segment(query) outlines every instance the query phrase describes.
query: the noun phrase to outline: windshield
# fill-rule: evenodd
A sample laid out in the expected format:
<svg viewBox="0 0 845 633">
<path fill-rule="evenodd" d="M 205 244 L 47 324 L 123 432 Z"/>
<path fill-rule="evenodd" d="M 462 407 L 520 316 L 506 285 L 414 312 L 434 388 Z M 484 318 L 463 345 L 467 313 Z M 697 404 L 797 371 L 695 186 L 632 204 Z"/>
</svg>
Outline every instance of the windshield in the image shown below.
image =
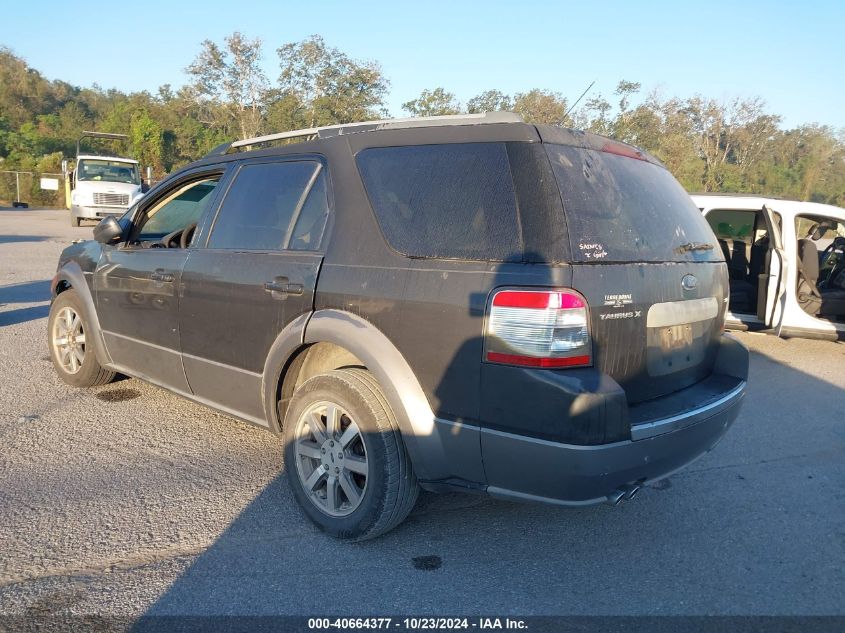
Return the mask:
<svg viewBox="0 0 845 633">
<path fill-rule="evenodd" d="M 118 161 L 91 159 L 80 159 L 77 169 L 77 179 L 80 181 L 95 181 L 125 183 L 138 185 L 140 182 L 138 166 L 137 164 Z"/>
<path fill-rule="evenodd" d="M 701 213 L 684 189 L 666 169 L 648 162 L 624 156 L 577 147 L 547 144 L 546 148 L 561 192 L 570 236 L 573 259 L 580 262 L 615 261 L 673 262 L 678 261 L 724 261 L 712 231 Z"/>
</svg>

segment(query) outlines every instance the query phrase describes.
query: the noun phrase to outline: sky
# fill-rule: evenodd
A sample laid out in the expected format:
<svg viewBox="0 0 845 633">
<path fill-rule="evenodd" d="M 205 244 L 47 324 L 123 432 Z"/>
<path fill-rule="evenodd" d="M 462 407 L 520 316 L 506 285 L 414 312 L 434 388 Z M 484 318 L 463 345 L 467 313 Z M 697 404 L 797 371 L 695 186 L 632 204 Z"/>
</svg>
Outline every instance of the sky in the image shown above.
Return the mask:
<svg viewBox="0 0 845 633">
<path fill-rule="evenodd" d="M 644 93 L 656 88 L 665 96 L 687 97 L 698 94 L 726 101 L 736 97 L 763 97 L 769 112 L 783 116 L 783 128 L 813 122 L 845 129 L 845 0 L 768 1 L 712 0 L 661 2 L 648 0 L 573 2 L 540 0 L 468 2 L 431 0 L 421 3 L 316 0 L 291 2 L 192 0 L 91 3 L 44 0 L 36 5 L 10 0 L 3 5 L 0 42 L 50 79 L 61 79 L 75 85 L 154 92 L 166 82 L 177 88 L 188 80 L 183 70 L 198 53 L 204 38 L 220 43 L 235 30 L 264 42 L 263 66 L 271 81 L 278 77 L 277 47 L 316 34 L 357 60 L 378 60 L 391 84 L 387 105 L 393 116 L 402 116 L 401 104 L 418 96 L 423 89 L 443 86 L 462 102 L 491 87 L 512 94 L 538 88 L 559 92 L 573 102 L 594 79 L 596 83 L 588 95 L 610 98 L 619 79 L 641 82 Z"/>
</svg>

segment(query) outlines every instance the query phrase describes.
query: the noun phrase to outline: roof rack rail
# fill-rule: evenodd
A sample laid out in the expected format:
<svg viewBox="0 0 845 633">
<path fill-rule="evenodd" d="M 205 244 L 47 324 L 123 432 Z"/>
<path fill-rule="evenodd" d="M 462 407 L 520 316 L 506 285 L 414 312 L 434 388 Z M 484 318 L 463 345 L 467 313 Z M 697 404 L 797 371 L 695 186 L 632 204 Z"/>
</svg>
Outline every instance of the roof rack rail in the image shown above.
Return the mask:
<svg viewBox="0 0 845 633">
<path fill-rule="evenodd" d="M 84 131 L 77 141 L 76 148 L 76 152 L 77 156 L 80 155 L 81 141 L 85 138 L 95 138 L 111 140 L 120 140 L 125 141 L 129 139 L 128 135 L 111 133 L 106 133 L 90 131 Z"/>
<path fill-rule="evenodd" d="M 423 117 L 413 117 L 375 120 L 311 128 L 278 133 L 221 144 L 209 152 L 206 157 L 224 155 L 245 147 L 266 144 L 282 140 L 307 137 L 322 138 L 375 130 L 460 125 L 523 122 L 521 115 L 511 112 L 499 111 L 473 114 L 446 115 Z"/>
</svg>

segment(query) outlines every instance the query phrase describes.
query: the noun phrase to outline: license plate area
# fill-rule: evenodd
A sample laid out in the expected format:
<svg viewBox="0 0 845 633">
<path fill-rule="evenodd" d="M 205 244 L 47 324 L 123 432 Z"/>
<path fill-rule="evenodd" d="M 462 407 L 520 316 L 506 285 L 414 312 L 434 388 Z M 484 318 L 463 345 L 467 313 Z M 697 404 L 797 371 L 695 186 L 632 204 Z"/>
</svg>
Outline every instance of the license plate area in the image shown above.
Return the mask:
<svg viewBox="0 0 845 633">
<path fill-rule="evenodd" d="M 647 343 L 647 368 L 649 376 L 662 376 L 682 371 L 696 366 L 705 361 L 707 355 L 708 343 L 711 337 L 711 322 L 697 322 L 653 328 L 648 328 Z"/>
<path fill-rule="evenodd" d="M 660 348 L 665 353 L 670 353 L 687 348 L 693 344 L 693 331 L 692 324 L 680 324 L 661 328 L 658 329 L 658 335 L 660 342 Z"/>
<path fill-rule="evenodd" d="M 647 316 L 647 371 L 650 376 L 662 376 L 679 372 L 701 365 L 707 360 L 709 347 L 714 333 L 714 320 L 718 314 L 718 301 L 713 297 L 699 299 L 655 304 L 650 307 Z"/>
</svg>

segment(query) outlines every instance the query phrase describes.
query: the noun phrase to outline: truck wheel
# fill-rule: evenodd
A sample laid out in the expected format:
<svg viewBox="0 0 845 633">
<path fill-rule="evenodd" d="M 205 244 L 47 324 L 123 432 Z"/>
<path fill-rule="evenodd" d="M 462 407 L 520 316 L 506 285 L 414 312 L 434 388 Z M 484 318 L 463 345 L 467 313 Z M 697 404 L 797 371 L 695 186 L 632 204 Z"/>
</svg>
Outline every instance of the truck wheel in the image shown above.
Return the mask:
<svg viewBox="0 0 845 633">
<path fill-rule="evenodd" d="M 79 298 L 75 290 L 70 289 L 63 292 L 53 301 L 48 318 L 48 343 L 52 362 L 58 375 L 64 382 L 77 387 L 89 387 L 107 384 L 114 378 L 115 372 L 104 369 L 98 364 L 93 348 L 92 335 Z"/>
<path fill-rule="evenodd" d="M 80 227 L 81 225 L 81 218 L 71 216 L 71 226 L 74 227 Z"/>
<path fill-rule="evenodd" d="M 376 380 L 365 369 L 349 368 L 329 372 L 310 378 L 296 390 L 289 406 L 284 430 L 286 471 L 293 493 L 304 512 L 320 529 L 337 538 L 351 540 L 364 540 L 384 534 L 403 521 L 415 504 L 419 489 L 410 460 L 393 413 Z"/>
</svg>

